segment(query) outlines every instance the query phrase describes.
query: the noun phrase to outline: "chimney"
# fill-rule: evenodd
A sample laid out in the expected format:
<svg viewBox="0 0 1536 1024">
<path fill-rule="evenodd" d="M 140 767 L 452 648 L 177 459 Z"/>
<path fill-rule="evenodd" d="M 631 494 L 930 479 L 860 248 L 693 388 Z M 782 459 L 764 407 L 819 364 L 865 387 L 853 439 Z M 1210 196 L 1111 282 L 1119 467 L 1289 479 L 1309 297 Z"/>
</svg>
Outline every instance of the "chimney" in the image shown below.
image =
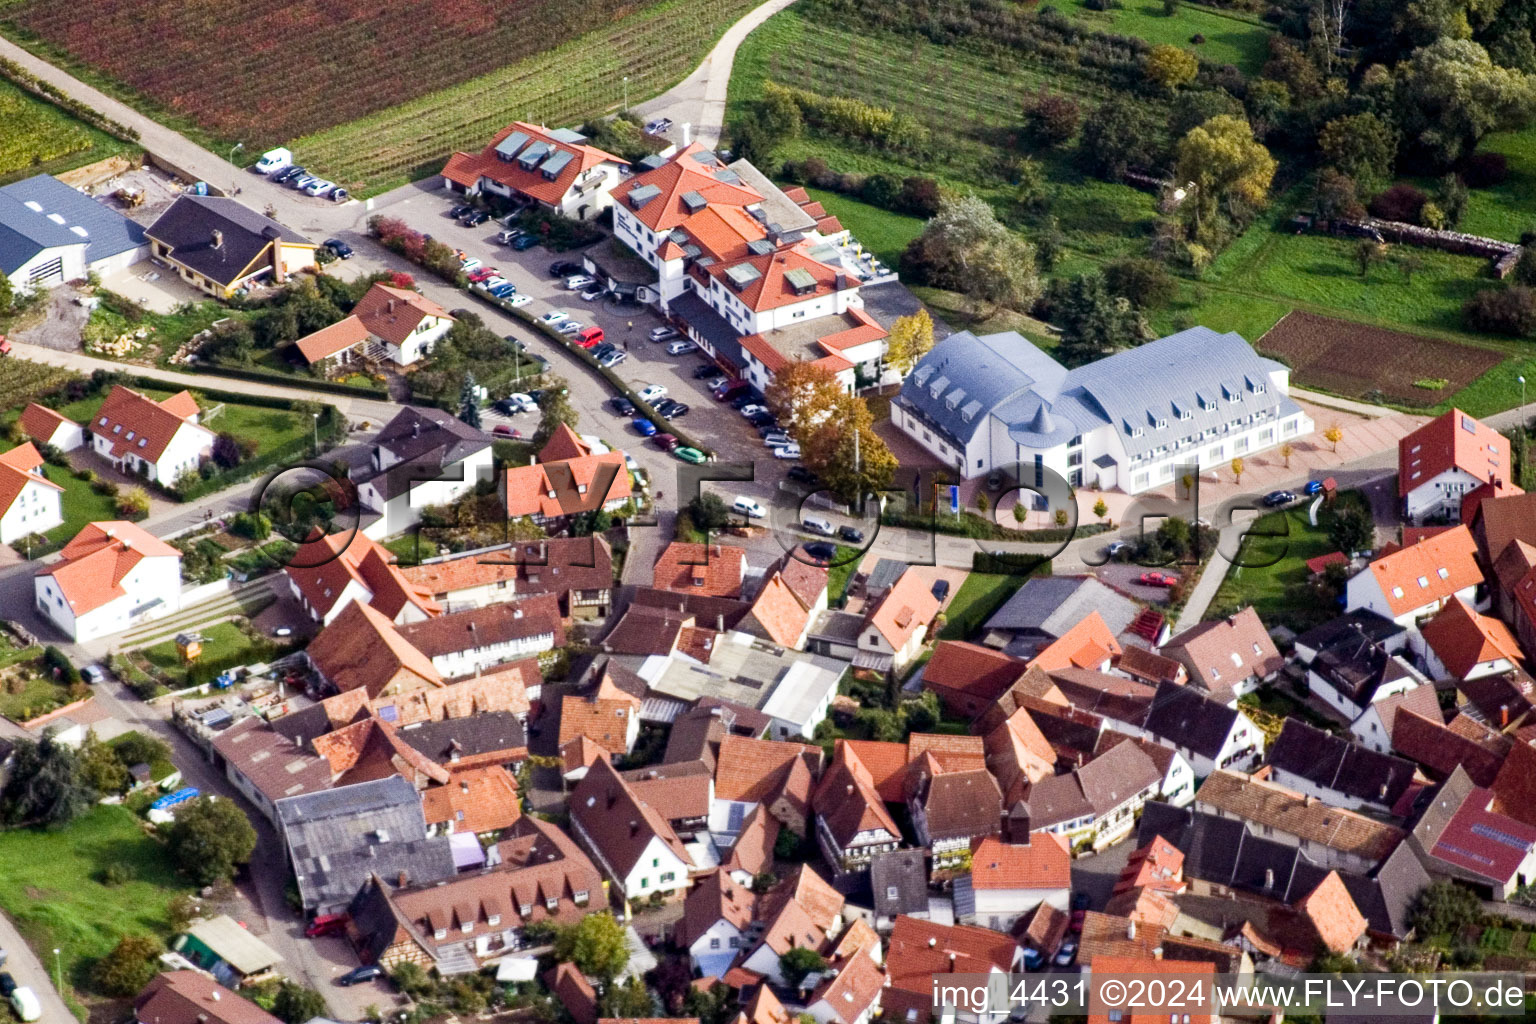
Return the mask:
<svg viewBox="0 0 1536 1024">
<path fill-rule="evenodd" d="M 629 831 L 631 838 L 637 837 L 639 832 L 639 825 L 637 821 L 631 820 L 629 823 Z"/>
<path fill-rule="evenodd" d="M 397 886 L 403 888 L 407 885 L 408 879 L 407 871 L 401 870 L 397 876 Z"/>
<path fill-rule="evenodd" d="M 847 289 L 847 276 L 845 272 L 841 271 L 836 271 L 834 281 L 836 290 L 841 291 Z"/>
<path fill-rule="evenodd" d="M 723 613 L 717 613 L 717 620 L 716 622 L 717 632 L 723 633 L 725 631 L 724 626 L 724 620 Z"/>
<path fill-rule="evenodd" d="M 855 788 L 853 784 L 850 783 L 845 786 L 847 795 L 852 796 Z"/>
<path fill-rule="evenodd" d="M 223 241 L 223 234 L 221 230 L 217 229 L 211 230 L 210 246 L 214 249 L 221 249 Z"/>
<path fill-rule="evenodd" d="M 1501 729 L 1507 727 L 1509 723 L 1509 708 L 1507 704 L 1500 704 L 1500 725 Z"/>
<path fill-rule="evenodd" d="M 221 997 L 220 991 L 216 987 L 211 993 L 211 997 L 214 1001 L 218 1001 Z"/>
<path fill-rule="evenodd" d="M 929 948 L 934 948 L 936 945 L 936 937 L 931 936 L 928 940 L 928 944 Z"/>
<path fill-rule="evenodd" d="M 395 309 L 396 301 L 394 298 L 390 298 L 386 304 L 386 314 L 393 316 Z"/>
<path fill-rule="evenodd" d="M 460 786 L 461 788 L 461 792 L 467 794 L 469 793 L 469 785 L 466 781 L 461 780 Z"/>
<path fill-rule="evenodd" d="M 1274 871 L 1271 867 L 1265 870 L 1265 878 L 1264 887 L 1266 890 L 1273 889 L 1275 881 Z"/>
</svg>

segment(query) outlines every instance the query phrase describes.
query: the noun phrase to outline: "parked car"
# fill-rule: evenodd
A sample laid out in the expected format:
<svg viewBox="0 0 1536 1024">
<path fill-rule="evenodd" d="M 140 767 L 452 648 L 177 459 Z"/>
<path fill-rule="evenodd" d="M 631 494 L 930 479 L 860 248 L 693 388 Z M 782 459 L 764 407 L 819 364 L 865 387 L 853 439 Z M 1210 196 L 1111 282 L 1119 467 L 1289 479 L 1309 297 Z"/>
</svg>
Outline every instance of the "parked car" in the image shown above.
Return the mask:
<svg viewBox="0 0 1536 1024">
<path fill-rule="evenodd" d="M 1026 970 L 1034 971 L 1039 969 L 1044 963 L 1044 957 L 1039 951 L 1025 945 L 1022 952 L 1023 964 Z"/>
<path fill-rule="evenodd" d="M 514 294 L 503 298 L 503 300 L 515 308 L 523 306 L 532 302 L 532 298 L 525 294 Z"/>
<path fill-rule="evenodd" d="M 731 401 L 750 386 L 745 382 L 737 379 L 728 378 L 722 383 L 717 385 L 712 389 L 715 400 L 723 402 Z"/>
<path fill-rule="evenodd" d="M 1150 571 L 1139 574 L 1138 583 L 1147 586 L 1166 587 L 1173 587 L 1179 583 L 1179 577 L 1174 574 L 1157 571 Z"/>
<path fill-rule="evenodd" d="M 674 456 L 683 461 L 693 464 L 703 464 L 706 460 L 704 453 L 695 448 L 687 446 L 677 448 L 673 452 Z"/>
<path fill-rule="evenodd" d="M 1292 503 L 1297 500 L 1297 495 L 1293 492 L 1285 490 L 1279 490 L 1268 493 L 1262 500 L 1262 503 L 1267 507 L 1278 507 Z"/>
<path fill-rule="evenodd" d="M 750 426 L 757 428 L 778 424 L 776 420 L 771 413 L 765 411 L 755 414 L 747 419 Z"/>
<path fill-rule="evenodd" d="M 668 396 L 668 391 L 664 386 L 652 384 L 644 386 L 638 393 L 638 397 L 648 404 L 653 404 Z"/>
<path fill-rule="evenodd" d="M 684 339 L 669 342 L 666 347 L 666 354 L 673 356 L 682 355 L 698 350 L 697 344 L 690 340 Z"/>
<path fill-rule="evenodd" d="M 1308 496 L 1314 496 L 1322 492 L 1323 488 L 1323 482 L 1313 480 L 1307 482 L 1304 488 L 1304 493 Z"/>
<path fill-rule="evenodd" d="M 753 519 L 767 518 L 767 509 L 761 503 L 745 496 L 737 496 L 732 505 L 732 511 Z"/>
<path fill-rule="evenodd" d="M 830 520 L 819 516 L 807 515 L 802 518 L 799 527 L 802 531 L 826 537 L 835 536 L 836 531 L 834 525 Z"/>
<path fill-rule="evenodd" d="M 498 243 L 504 245 L 510 245 L 514 243 L 519 239 L 526 236 L 527 232 L 519 228 L 509 228 L 498 233 L 497 238 Z"/>
<path fill-rule="evenodd" d="M 603 328 L 596 326 L 587 326 L 579 329 L 575 334 L 574 342 L 584 348 L 591 349 L 604 342 L 605 338 Z"/>
<path fill-rule="evenodd" d="M 799 460 L 802 456 L 800 446 L 796 443 L 792 443 L 772 449 L 773 458 L 784 460 Z"/>
<path fill-rule="evenodd" d="M 669 452 L 674 450 L 680 446 L 681 442 L 674 434 L 668 433 L 655 434 L 652 440 L 658 448 Z"/>
<path fill-rule="evenodd" d="M 345 260 L 351 258 L 354 253 L 352 247 L 338 238 L 329 238 L 323 243 L 323 247 L 331 251 L 338 259 Z"/>
<path fill-rule="evenodd" d="M 698 380 L 705 380 L 720 373 L 719 369 L 711 364 L 707 363 L 702 363 L 696 366 L 692 374 L 693 379 Z"/>
<path fill-rule="evenodd" d="M 803 550 L 809 558 L 818 563 L 830 563 L 836 554 L 836 549 L 833 544 L 826 542 L 812 542 L 803 545 Z"/>
<path fill-rule="evenodd" d="M 655 436 L 658 432 L 656 427 L 651 420 L 644 418 L 636 418 L 632 420 L 632 425 L 636 431 L 640 436 L 649 438 Z"/>
<path fill-rule="evenodd" d="M 531 395 L 524 393 L 513 393 L 501 401 L 514 413 L 529 413 L 538 411 L 538 405 Z"/>
<path fill-rule="evenodd" d="M 951 587 L 950 581 L 945 579 L 936 580 L 931 589 L 932 597 L 941 603 L 947 598 Z"/>
<path fill-rule="evenodd" d="M 475 210 L 461 219 L 461 223 L 466 227 L 472 228 L 480 226 L 490 219 L 490 214 L 483 210 Z"/>
<path fill-rule="evenodd" d="M 573 320 L 567 320 L 556 325 L 556 331 L 561 334 L 566 336 L 577 335 L 584 329 L 585 325 Z"/>
<path fill-rule="evenodd" d="M 721 371 L 715 370 L 712 374 L 705 376 L 702 380 L 703 385 L 712 391 L 726 382 L 730 379 Z"/>
<path fill-rule="evenodd" d="M 505 282 L 488 291 L 490 295 L 499 300 L 510 300 L 516 293 L 516 287 L 509 282 Z"/>
<path fill-rule="evenodd" d="M 594 284 L 579 293 L 579 297 L 584 301 L 590 302 L 596 301 L 607 293 L 607 288 L 599 284 Z"/>
<path fill-rule="evenodd" d="M 466 278 L 472 283 L 476 284 L 485 282 L 492 278 L 500 278 L 501 276 L 499 269 L 491 267 L 483 266 L 466 274 Z"/>
<path fill-rule="evenodd" d="M 659 135 L 663 134 L 671 128 L 673 124 L 672 120 L 668 118 L 654 119 L 646 123 L 644 129 L 646 133 L 654 135 Z"/>
<path fill-rule="evenodd" d="M 758 397 L 750 387 L 735 392 L 728 402 L 732 409 L 739 411 L 750 405 L 758 404 Z"/>
<path fill-rule="evenodd" d="M 769 411 L 766 407 L 755 403 L 749 403 L 741 407 L 740 412 L 744 418 L 749 418 L 760 413 L 768 413 Z"/>
<path fill-rule="evenodd" d="M 566 278 L 565 283 L 566 290 L 576 291 L 580 291 L 594 284 L 596 280 L 586 273 L 581 273 Z"/>
<path fill-rule="evenodd" d="M 628 356 L 627 352 L 617 350 L 606 354 L 598 360 L 599 364 L 605 368 L 612 368 L 627 360 Z"/>
<path fill-rule="evenodd" d="M 103 666 L 99 664 L 92 664 L 81 667 L 80 673 L 85 682 L 92 684 L 97 684 L 104 681 L 106 677 L 106 672 Z"/>
<path fill-rule="evenodd" d="M 647 336 L 651 342 L 662 342 L 671 340 L 680 337 L 680 332 L 673 327 L 664 325 L 651 329 Z"/>
<path fill-rule="evenodd" d="M 1066 967 L 1070 966 L 1075 962 L 1078 950 L 1077 940 L 1068 939 L 1063 942 L 1054 959 L 1055 966 Z"/>
<path fill-rule="evenodd" d="M 514 439 L 522 439 L 524 436 L 521 431 L 504 424 L 498 424 L 494 426 L 492 431 L 493 435 Z"/>
<path fill-rule="evenodd" d="M 547 312 L 540 317 L 541 322 L 552 325 L 569 319 L 569 315 L 565 312 L 561 310 L 555 309 Z"/>
<path fill-rule="evenodd" d="M 478 258 L 470 256 L 465 256 L 460 259 L 462 273 L 468 274 L 484 265 Z"/>
<path fill-rule="evenodd" d="M 813 471 L 801 465 L 797 465 L 790 468 L 787 474 L 788 479 L 814 487 L 820 485 L 820 479 Z"/>
<path fill-rule="evenodd" d="M 7 972 L 0 972 L 0 997 L 9 998 L 12 993 L 16 990 L 17 984 L 13 976 Z"/>
<path fill-rule="evenodd" d="M 40 1002 L 35 992 L 29 987 L 18 987 L 10 994 L 11 1007 L 22 1022 L 30 1022 L 39 1020 L 42 1015 L 42 1010 Z"/>
<path fill-rule="evenodd" d="M 305 936 L 310 937 L 317 937 L 341 933 L 345 928 L 348 918 L 346 914 L 337 913 L 317 916 L 305 930 Z"/>
<path fill-rule="evenodd" d="M 308 185 L 317 180 L 317 176 L 304 173 L 288 179 L 285 183 L 286 187 L 293 190 L 300 190 L 306 188 Z"/>
<path fill-rule="evenodd" d="M 789 435 L 781 430 L 774 430 L 764 435 L 763 440 L 766 447 L 776 447 L 788 444 L 792 441 Z"/>
<path fill-rule="evenodd" d="M 272 636 L 276 638 L 285 638 L 293 636 L 293 627 L 286 626 L 280 626 L 272 629 Z"/>
<path fill-rule="evenodd" d="M 690 407 L 685 403 L 670 399 L 665 399 L 657 406 L 658 410 L 664 416 L 670 419 L 681 418 L 689 413 Z"/>
<path fill-rule="evenodd" d="M 565 278 L 583 272 L 583 264 L 569 261 L 556 261 L 550 265 L 549 272 L 552 277 Z"/>
<path fill-rule="evenodd" d="M 1127 541 L 1117 540 L 1109 543 L 1105 549 L 1107 556 L 1111 559 L 1119 560 L 1122 554 L 1128 555 L 1132 550 L 1132 546 Z"/>
<path fill-rule="evenodd" d="M 864 540 L 864 533 L 860 530 L 854 527 L 846 525 L 839 526 L 837 533 L 840 539 L 851 544 L 862 544 Z M 947 590 L 947 582 L 945 586 Z"/>
<path fill-rule="evenodd" d="M 317 197 L 334 187 L 335 183 L 325 179 L 314 179 L 303 187 L 303 191 L 308 195 Z"/>
<path fill-rule="evenodd" d="M 534 235 L 525 235 L 512 242 L 510 247 L 515 251 L 525 251 L 539 244 L 539 240 Z"/>
<path fill-rule="evenodd" d="M 326 197 L 335 202 L 346 202 L 350 197 L 348 190 L 340 186 L 336 186 L 331 189 Z"/>
<path fill-rule="evenodd" d="M 285 184 L 290 180 L 305 173 L 303 166 L 294 165 L 285 168 L 272 176 L 270 180 L 274 183 Z"/>
<path fill-rule="evenodd" d="M 270 174 L 291 165 L 292 161 L 292 154 L 288 149 L 279 147 L 265 152 L 252 167 L 255 171 L 262 174 Z"/>
<path fill-rule="evenodd" d="M 368 964 L 353 969 L 340 976 L 336 980 L 337 984 L 345 987 L 382 977 L 384 973 L 383 968 L 376 964 Z"/>
<path fill-rule="evenodd" d="M 636 410 L 634 404 L 627 398 L 623 396 L 616 396 L 608 400 L 609 406 L 618 414 L 622 416 L 633 416 Z"/>
<path fill-rule="evenodd" d="M 471 204 L 459 204 L 452 207 L 448 212 L 449 217 L 456 220 L 461 219 L 474 211 L 475 207 Z"/>
<path fill-rule="evenodd" d="M 619 349 L 611 343 L 604 342 L 590 349 L 590 352 L 595 359 L 599 359 L 604 356 Z"/>
</svg>

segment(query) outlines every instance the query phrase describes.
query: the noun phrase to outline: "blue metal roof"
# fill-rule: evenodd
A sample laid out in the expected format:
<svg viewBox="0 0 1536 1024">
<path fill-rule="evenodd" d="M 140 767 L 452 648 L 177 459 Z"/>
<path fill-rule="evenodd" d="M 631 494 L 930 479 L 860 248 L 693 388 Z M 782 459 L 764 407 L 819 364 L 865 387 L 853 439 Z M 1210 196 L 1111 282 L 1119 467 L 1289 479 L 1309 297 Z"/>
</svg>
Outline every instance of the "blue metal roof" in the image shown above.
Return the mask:
<svg viewBox="0 0 1536 1024">
<path fill-rule="evenodd" d="M 0 237 L 0 267 L 7 272 L 13 271 L 42 248 L 76 244 L 83 239 L 88 241 L 85 258 L 88 264 L 143 246 L 145 242 L 143 228 L 117 211 L 44 173 L 0 188 L 0 226 L 27 238 L 36 246 L 29 255 L 12 266 L 7 266 L 11 255 L 4 239 Z"/>
</svg>

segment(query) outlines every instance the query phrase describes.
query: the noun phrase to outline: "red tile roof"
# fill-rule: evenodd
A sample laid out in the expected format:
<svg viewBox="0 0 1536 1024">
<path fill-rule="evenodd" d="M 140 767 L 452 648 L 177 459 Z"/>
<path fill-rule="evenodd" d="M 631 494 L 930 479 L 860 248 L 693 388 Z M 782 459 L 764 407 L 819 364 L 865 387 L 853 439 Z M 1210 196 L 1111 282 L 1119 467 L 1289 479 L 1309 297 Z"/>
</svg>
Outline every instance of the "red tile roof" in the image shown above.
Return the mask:
<svg viewBox="0 0 1536 1024">
<path fill-rule="evenodd" d="M 1459 469 L 1480 481 L 1507 481 L 1511 470 L 1509 441 L 1496 431 L 1458 409 L 1453 408 L 1399 440 L 1399 497 L 1405 497 L 1420 485 L 1453 468 Z M 1506 483 L 1504 493 L 1522 493 Z"/>
<path fill-rule="evenodd" d="M 279 1024 L 279 1020 L 249 1000 L 220 985 L 202 971 L 178 970 L 156 975 L 134 1000 L 134 1009 L 137 1019 L 158 1024 Z"/>
<path fill-rule="evenodd" d="M 63 487 L 50 481 L 39 472 L 43 462 L 42 456 L 33 444 L 28 442 L 0 454 L 0 516 L 4 515 L 16 499 L 28 485 L 34 483 L 55 490 L 62 491 Z"/>
<path fill-rule="evenodd" d="M 1049 672 L 1069 668 L 1082 668 L 1095 669 L 1121 652 L 1121 648 L 1107 625 L 1097 611 L 1093 611 L 1041 651 L 1030 662 L 1031 667 L 1039 667 Z"/>
<path fill-rule="evenodd" d="M 717 869 L 695 879 L 694 886 L 685 899 L 683 917 L 679 924 L 677 938 L 681 944 L 688 946 L 703 936 L 720 920 L 725 919 L 743 933 L 748 931 L 754 918 L 758 900 L 752 891 L 736 884 L 725 869 Z"/>
<path fill-rule="evenodd" d="M 356 582 L 371 593 L 370 606 L 393 621 L 407 605 L 413 605 L 425 616 L 440 615 L 443 609 L 431 598 L 431 592 L 408 581 L 394 562 L 394 556 L 359 530 L 328 535 L 302 544 L 284 570 L 311 608 L 324 619 L 341 599 L 349 582 Z"/>
<path fill-rule="evenodd" d="M 1536 747 L 1526 742 L 1518 742 L 1512 747 L 1492 784 L 1493 810 L 1515 819 L 1528 826 L 1536 826 Z"/>
<path fill-rule="evenodd" d="M 796 648 L 810 620 L 810 609 L 798 599 L 781 573 L 775 573 L 767 581 L 751 606 L 750 617 L 773 643 L 790 648 Z"/>
<path fill-rule="evenodd" d="M 750 738 L 728 733 L 721 740 L 716 764 L 715 796 L 721 800 L 759 802 L 771 801 L 783 785 L 791 763 L 808 754 L 820 756 L 820 748 L 809 745 Z"/>
<path fill-rule="evenodd" d="M 1323 946 L 1333 953 L 1348 953 L 1365 933 L 1367 922 L 1352 900 L 1347 889 L 1336 871 L 1331 871 L 1314 890 L 1300 901 L 1297 908 L 1314 927 Z"/>
<path fill-rule="evenodd" d="M 67 424 L 78 426 L 74 421 L 53 410 L 32 402 L 25 407 L 19 419 L 20 426 L 31 438 L 39 443 L 49 443 L 60 425 Z"/>
<path fill-rule="evenodd" d="M 522 122 L 516 122 L 497 132 L 479 154 L 454 152 L 443 170 L 443 176 L 465 187 L 475 187 L 482 176 L 526 194 L 548 205 L 559 204 L 580 176 L 601 163 L 626 164 L 623 159 L 589 145 L 560 142 L 538 126 Z M 527 171 L 515 160 L 502 160 L 495 148 L 515 131 L 523 132 L 534 142 L 568 154 L 572 157 L 553 179 L 547 179 L 538 167 Z"/>
<path fill-rule="evenodd" d="M 652 231 L 662 233 L 685 224 L 694 214 L 680 197 L 691 191 L 699 193 L 710 206 L 752 206 L 762 202 L 763 196 L 744 184 L 719 181 L 716 177 L 723 165 L 698 161 L 697 155 L 708 151 L 706 146 L 694 142 L 661 167 L 629 178 L 613 189 L 612 198 Z M 627 197 L 634 191 L 645 186 L 654 186 L 661 191 L 659 196 L 635 210 Z"/>
<path fill-rule="evenodd" d="M 573 791 L 568 804 L 572 818 L 590 837 L 608 863 L 622 875 L 628 875 L 648 846 L 652 837 L 658 838 L 686 865 L 693 865 L 690 856 L 661 810 L 636 796 L 627 783 L 606 760 L 595 761 Z"/>
<path fill-rule="evenodd" d="M 555 518 L 598 509 L 612 502 L 622 502 L 632 495 L 630 475 L 622 451 L 612 451 L 526 466 L 515 466 L 507 469 L 504 480 L 503 497 L 509 518 L 528 516 Z"/>
<path fill-rule="evenodd" d="M 214 438 L 213 431 L 186 422 L 199 411 L 189 392 L 183 391 L 160 402 L 121 385 L 114 385 L 99 409 L 86 426 L 93 434 L 111 440 L 111 457 L 120 459 L 129 452 L 149 462 L 158 462 L 168 444 L 184 425 L 203 434 L 206 445 L 211 447 Z"/>
<path fill-rule="evenodd" d="M 355 314 L 349 316 L 300 338 L 295 344 L 307 363 L 311 364 L 368 341 L 370 334 L 368 327 Z"/>
<path fill-rule="evenodd" d="M 774 253 L 751 257 L 729 264 L 715 263 L 706 270 L 753 312 L 761 312 L 808 301 L 857 286 L 857 281 L 810 256 L 805 245 L 800 244 Z M 738 290 L 731 286 L 725 273 L 728 268 L 750 265 L 758 271 L 758 275 L 744 287 Z M 785 275 L 794 270 L 803 270 L 814 283 L 809 289 L 798 292 Z"/>
<path fill-rule="evenodd" d="M 1434 651 L 1448 672 L 1456 679 L 1465 679 L 1477 666 L 1503 659 L 1516 666 L 1524 663 L 1524 656 L 1514 635 L 1501 620 L 1477 613 L 1459 597 L 1450 601 L 1421 628 L 1423 638 Z"/>
<path fill-rule="evenodd" d="M 402 638 L 387 617 L 367 604 L 352 602 L 314 638 L 306 649 L 308 660 L 339 690 L 363 689 L 372 698 L 444 686 L 443 680 L 428 658 Z"/>
<path fill-rule="evenodd" d="M 1496 802 L 1494 791 L 1474 787 L 1455 810 L 1446 826 L 1436 838 L 1431 855 L 1482 877 L 1502 883 L 1513 880 L 1536 842 L 1536 828 L 1514 817 L 1490 809 Z"/>
<path fill-rule="evenodd" d="M 993 835 L 972 844 L 971 879 L 972 888 L 980 890 L 1063 889 L 1070 887 L 1071 856 L 1064 837 L 1053 833 L 1035 833 L 1027 844 L 1010 844 Z"/>
<path fill-rule="evenodd" d="M 60 560 L 38 570 L 36 576 L 53 576 L 55 585 L 68 603 L 74 616 L 81 616 L 127 594 L 121 583 L 145 557 L 180 557 L 180 552 L 133 523 L 125 521 L 103 521 L 87 524 L 62 550 Z"/>
<path fill-rule="evenodd" d="M 972 697 L 980 704 L 990 704 L 1003 694 L 1024 674 L 1026 666 L 1023 661 L 986 647 L 962 641 L 941 641 L 935 646 L 933 654 L 923 670 L 924 687 L 938 690 L 941 696 Z"/>
<path fill-rule="evenodd" d="M 1214 982 L 1215 964 L 1201 961 L 1169 960 L 1149 955 L 1099 955 L 1092 959 L 1092 974 L 1099 980 L 1115 977 L 1120 979 L 1139 978 L 1168 978 L 1175 975 L 1207 976 Z M 1087 1024 L 1160 1024 L 1170 1016 L 1186 1024 L 1216 1024 L 1218 1015 L 1202 1006 L 1196 1006 L 1193 1013 L 1170 1014 L 1164 1010 L 1137 1010 L 1096 1013 L 1087 1015 Z"/>
<path fill-rule="evenodd" d="M 422 792 L 423 811 L 428 825 L 446 824 L 450 832 L 478 834 L 499 831 L 512 825 L 521 815 L 520 799 L 514 777 L 502 766 L 488 766 L 453 772 L 447 784 L 429 787 Z"/>
<path fill-rule="evenodd" d="M 915 998 L 930 1013 L 933 1003 L 932 987 L 934 975 L 947 973 L 982 974 L 995 970 L 1008 972 L 1019 949 L 1011 937 L 983 928 L 965 925 L 945 925 L 901 915 L 896 918 L 886 954 L 886 966 L 893 995 L 906 995 L 887 1008 L 887 1012 L 903 1013 Z"/>
<path fill-rule="evenodd" d="M 901 576 L 868 615 L 868 621 L 895 650 L 901 650 L 914 634 L 928 626 L 939 611 L 940 603 L 933 595 L 930 585 L 918 574 L 909 570 Z"/>
<path fill-rule="evenodd" d="M 1365 569 L 1376 579 L 1394 618 L 1449 597 L 1459 591 L 1476 585 L 1483 577 L 1476 560 L 1477 546 L 1468 528 L 1463 524 L 1421 542 L 1376 559 Z"/>
<path fill-rule="evenodd" d="M 720 597 L 739 598 L 746 565 L 746 553 L 744 548 L 715 544 L 711 545 L 674 541 L 665 548 L 657 558 L 653 576 L 653 585 L 658 589 Z"/>
</svg>

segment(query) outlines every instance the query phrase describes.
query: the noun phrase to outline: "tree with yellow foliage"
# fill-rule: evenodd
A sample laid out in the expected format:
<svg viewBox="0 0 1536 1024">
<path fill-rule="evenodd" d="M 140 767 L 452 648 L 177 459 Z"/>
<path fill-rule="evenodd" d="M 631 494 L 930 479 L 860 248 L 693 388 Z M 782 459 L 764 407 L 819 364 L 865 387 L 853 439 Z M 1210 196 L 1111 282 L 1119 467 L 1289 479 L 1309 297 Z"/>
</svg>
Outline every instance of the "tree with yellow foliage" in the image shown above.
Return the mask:
<svg viewBox="0 0 1536 1024">
<path fill-rule="evenodd" d="M 1171 92 L 1182 86 L 1192 83 L 1197 76 L 1199 67 L 1197 58 L 1192 54 L 1176 46 L 1164 44 L 1152 47 L 1144 61 L 1144 72 L 1149 80 L 1162 88 Z"/>
<path fill-rule="evenodd" d="M 1194 183 L 1197 192 L 1184 203 L 1194 217 L 1197 238 L 1210 226 L 1213 218 L 1223 206 L 1235 222 L 1242 223 L 1264 205 L 1277 165 L 1267 149 L 1255 139 L 1250 124 L 1243 117 L 1223 114 L 1212 118 L 1189 131 L 1178 143 L 1176 149 L 1176 181 Z"/>
<path fill-rule="evenodd" d="M 891 325 L 886 362 L 900 372 L 903 377 L 910 373 L 916 362 L 934 346 L 934 331 L 931 317 L 925 308 L 920 308 L 916 313 L 898 318 Z"/>
</svg>

